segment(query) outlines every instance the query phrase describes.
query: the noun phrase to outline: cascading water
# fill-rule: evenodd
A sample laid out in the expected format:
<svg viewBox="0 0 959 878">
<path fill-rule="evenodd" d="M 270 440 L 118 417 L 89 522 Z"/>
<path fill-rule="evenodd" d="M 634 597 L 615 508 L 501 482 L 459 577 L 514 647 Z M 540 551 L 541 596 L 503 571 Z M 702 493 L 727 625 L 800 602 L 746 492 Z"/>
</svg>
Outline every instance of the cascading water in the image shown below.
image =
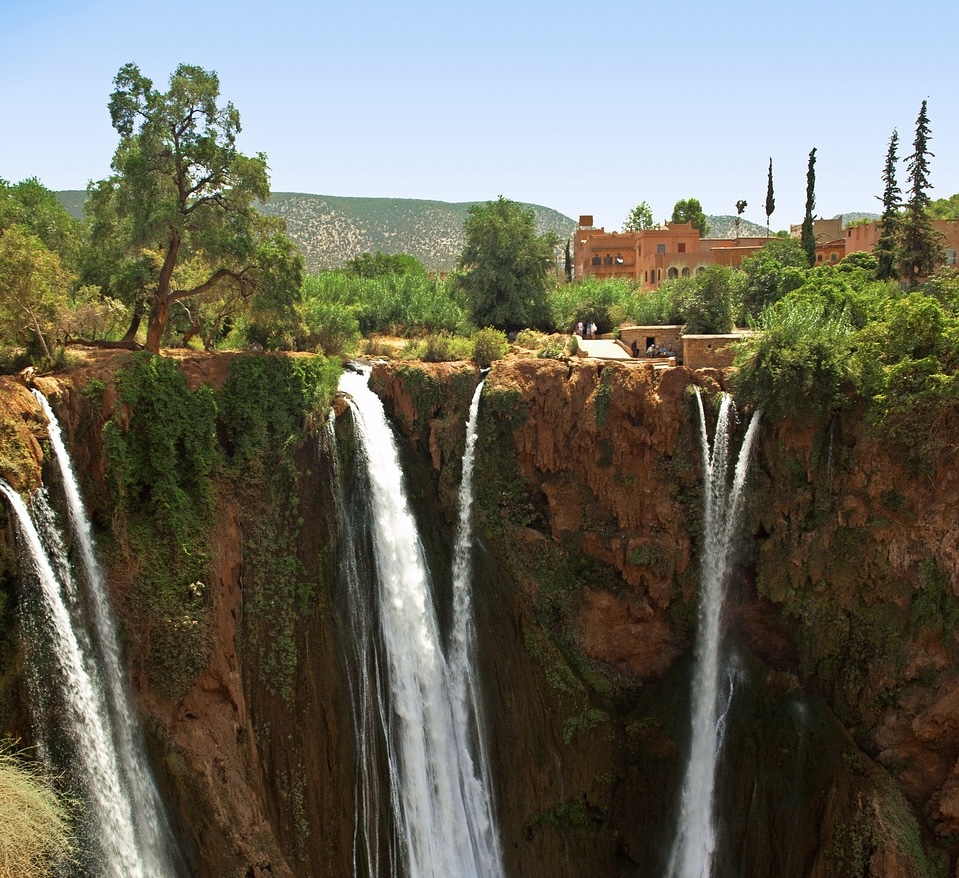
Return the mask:
<svg viewBox="0 0 959 878">
<path fill-rule="evenodd" d="M 109 705 L 109 718 L 141 857 L 149 875 L 164 878 L 174 874 L 168 853 L 175 848 L 166 820 L 165 811 L 147 764 L 138 724 L 133 714 L 121 663 L 115 625 L 107 594 L 102 570 L 95 553 L 90 523 L 80 493 L 79 486 L 58 420 L 44 395 L 34 389 L 34 393 L 48 420 L 48 434 L 61 475 L 71 529 L 79 546 L 88 594 L 93 637 Z M 61 575 L 61 582 L 69 582 L 69 573 Z"/>
<path fill-rule="evenodd" d="M 16 517 L 19 532 L 39 585 L 43 605 L 42 610 L 62 674 L 63 684 L 60 695 L 63 701 L 65 730 L 74 743 L 92 817 L 91 823 L 99 853 L 97 857 L 98 876 L 105 878 L 151 878 L 154 874 L 140 855 L 131 811 L 119 770 L 119 763 L 102 694 L 102 681 L 90 672 L 88 659 L 74 630 L 71 616 L 55 571 L 61 565 L 51 563 L 28 509 L 20 497 L 7 483 L 0 480 L 0 490 L 6 497 Z M 45 503 L 45 496 L 38 494 L 32 499 L 36 503 Z"/>
<path fill-rule="evenodd" d="M 449 658 L 444 655 L 424 552 L 406 499 L 396 443 L 380 399 L 367 387 L 367 374 L 344 373 L 339 387 L 349 397 L 355 425 L 359 461 L 364 465 L 361 510 L 341 502 L 348 558 L 343 565 L 350 601 L 351 636 L 356 644 L 348 664 L 354 691 L 354 719 L 358 743 L 358 801 L 364 804 L 356 822 L 363 825 L 362 855 L 357 857 L 357 873 L 379 878 L 383 873 L 420 878 L 496 878 L 503 874 L 484 755 L 476 686 L 470 666 L 473 638 L 468 576 L 469 526 L 461 525 L 460 567 Z M 379 809 L 375 788 L 378 762 L 385 762 L 393 824 L 389 863 L 380 864 L 378 837 Z M 365 537 L 372 543 L 376 569 L 365 571 L 358 549 Z M 465 518 L 469 519 L 468 478 L 471 462 L 464 461 Z M 368 534 L 355 518 L 369 515 Z"/>
<path fill-rule="evenodd" d="M 734 409 L 731 397 L 723 395 L 712 450 L 709 445 L 702 399 L 697 391 L 700 420 L 704 478 L 704 525 L 701 567 L 701 587 L 692 702 L 691 750 L 682 789 L 678 829 L 671 853 L 668 870 L 668 878 L 710 878 L 716 843 L 716 833 L 713 814 L 716 765 L 722 744 L 726 713 L 732 698 L 735 668 L 727 664 L 723 681 L 720 620 L 725 594 L 725 585 L 752 446 L 759 423 L 758 412 L 752 416 L 741 448 L 732 483 L 728 484 L 730 422 Z"/>
</svg>

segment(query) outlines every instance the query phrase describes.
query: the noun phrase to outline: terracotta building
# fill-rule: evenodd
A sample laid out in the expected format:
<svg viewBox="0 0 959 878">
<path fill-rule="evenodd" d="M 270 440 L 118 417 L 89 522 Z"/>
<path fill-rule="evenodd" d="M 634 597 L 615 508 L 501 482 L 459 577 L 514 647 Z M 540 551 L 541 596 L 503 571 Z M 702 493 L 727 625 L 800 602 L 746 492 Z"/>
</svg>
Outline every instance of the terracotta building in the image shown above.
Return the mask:
<svg viewBox="0 0 959 878">
<path fill-rule="evenodd" d="M 743 258 L 754 254 L 769 238 L 710 239 L 701 237 L 691 223 L 670 223 L 655 228 L 631 232 L 610 232 L 593 226 L 593 216 L 581 215 L 575 234 L 573 253 L 574 277 L 621 278 L 642 281 L 646 289 L 655 289 L 662 280 L 692 275 L 711 265 L 738 266 Z"/>
<path fill-rule="evenodd" d="M 863 251 L 872 252 L 878 240 L 882 226 L 877 220 L 845 228 L 844 254 Z M 952 266 L 959 264 L 957 257 L 959 253 L 959 220 L 933 220 L 933 227 L 941 234 L 944 253 L 944 264 Z"/>
</svg>

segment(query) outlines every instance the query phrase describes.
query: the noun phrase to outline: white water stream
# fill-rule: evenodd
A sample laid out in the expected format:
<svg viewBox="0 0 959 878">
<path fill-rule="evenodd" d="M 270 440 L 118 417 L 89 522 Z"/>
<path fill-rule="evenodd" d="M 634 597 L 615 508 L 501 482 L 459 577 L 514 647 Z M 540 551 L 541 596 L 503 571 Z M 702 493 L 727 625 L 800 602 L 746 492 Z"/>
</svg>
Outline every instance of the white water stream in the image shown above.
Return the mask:
<svg viewBox="0 0 959 878">
<path fill-rule="evenodd" d="M 109 717 L 127 798 L 136 834 L 138 852 L 147 874 L 153 878 L 167 878 L 174 874 L 169 858 L 172 842 L 163 807 L 148 766 L 137 721 L 133 713 L 126 680 L 123 674 L 115 625 L 101 566 L 96 556 L 89 518 L 82 500 L 78 483 L 59 423 L 47 399 L 38 390 L 32 390 L 48 420 L 48 434 L 60 472 L 67 503 L 70 527 L 79 546 L 88 592 L 93 639 L 97 647 L 100 670 L 109 705 Z"/>
<path fill-rule="evenodd" d="M 697 394 L 700 418 L 704 481 L 704 525 L 700 580 L 701 586 L 692 699 L 692 723 L 691 748 L 682 790 L 679 821 L 667 872 L 669 878 L 709 878 L 717 842 L 714 815 L 716 765 L 722 746 L 726 714 L 732 698 L 735 672 L 733 666 L 722 667 L 721 617 L 725 596 L 725 589 L 750 455 L 759 422 L 758 412 L 752 416 L 741 448 L 731 486 L 729 482 L 729 433 L 734 410 L 731 397 L 723 395 L 712 450 L 709 443 L 701 395 Z"/>
<path fill-rule="evenodd" d="M 6 497 L 17 519 L 18 529 L 38 581 L 47 628 L 44 634 L 50 638 L 65 681 L 61 693 L 65 731 L 74 742 L 86 791 L 96 833 L 95 843 L 99 848 L 98 864 L 102 878 L 153 878 L 139 854 L 131 810 L 119 771 L 119 763 L 102 694 L 102 681 L 92 674 L 89 662 L 74 631 L 70 614 L 60 583 L 28 510 L 21 498 L 6 482 L 0 481 L 0 490 Z M 35 500 L 46 502 L 41 494 Z"/>
<path fill-rule="evenodd" d="M 381 720 L 398 851 L 390 852 L 403 863 L 399 873 L 413 878 L 496 878 L 503 875 L 485 759 L 476 684 L 471 668 L 473 629 L 469 584 L 469 473 L 473 463 L 464 461 L 464 497 L 456 566 L 460 569 L 454 589 L 454 626 L 449 657 L 443 652 L 428 568 L 414 519 L 407 501 L 396 443 L 380 399 L 367 387 L 367 374 L 343 373 L 339 388 L 349 396 L 354 418 L 358 453 L 365 459 L 375 565 L 375 594 L 361 603 L 366 613 L 353 613 L 354 623 L 378 621 L 376 633 L 354 632 L 367 651 L 367 661 L 360 660 L 359 682 L 376 703 L 358 710 L 368 718 Z M 365 842 L 368 872 L 374 878 L 380 875 L 375 838 Z M 371 769 L 360 766 L 360 787 L 369 782 Z M 365 815 L 366 833 L 376 828 L 376 816 Z M 370 746 L 374 731 L 360 732 Z M 375 793 L 363 793 L 375 806 Z M 386 865 L 395 875 L 395 861 Z"/>
</svg>

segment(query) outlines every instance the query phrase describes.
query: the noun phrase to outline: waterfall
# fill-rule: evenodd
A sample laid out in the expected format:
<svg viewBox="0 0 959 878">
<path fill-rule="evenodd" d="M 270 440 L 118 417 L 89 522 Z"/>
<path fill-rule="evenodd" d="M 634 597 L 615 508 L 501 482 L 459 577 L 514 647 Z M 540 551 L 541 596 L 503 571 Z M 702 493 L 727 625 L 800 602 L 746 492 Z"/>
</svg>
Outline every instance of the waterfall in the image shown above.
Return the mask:
<svg viewBox="0 0 959 878">
<path fill-rule="evenodd" d="M 339 388 L 348 395 L 355 423 L 358 463 L 362 468 L 358 502 L 351 506 L 340 496 L 344 546 L 349 556 L 341 565 L 349 593 L 349 620 L 356 645 L 347 661 L 353 693 L 358 755 L 358 824 L 363 823 L 362 855 L 357 858 L 357 873 L 380 877 L 379 805 L 375 788 L 378 763 L 384 763 L 393 822 L 387 874 L 421 878 L 494 878 L 502 874 L 485 762 L 475 681 L 470 667 L 473 638 L 468 576 L 469 526 L 462 526 L 457 554 L 461 559 L 454 603 L 454 626 L 448 658 L 443 651 L 428 566 L 404 489 L 397 447 L 380 399 L 367 387 L 367 374 L 343 373 Z M 364 568 L 361 545 L 365 539 L 373 545 L 374 569 Z M 468 520 L 471 460 L 464 462 L 465 515 Z"/>
<path fill-rule="evenodd" d="M 119 770 L 119 763 L 102 694 L 102 682 L 95 674 L 73 627 L 71 616 L 55 571 L 28 510 L 21 498 L 6 482 L 0 480 L 0 490 L 6 497 L 16 517 L 19 532 L 40 588 L 43 615 L 48 629 L 45 633 L 51 640 L 63 677 L 61 697 L 63 702 L 65 730 L 75 745 L 96 836 L 99 872 L 104 878 L 151 878 L 154 874 L 140 855 L 131 811 Z M 34 502 L 45 503 L 44 495 L 34 496 Z"/>
<path fill-rule="evenodd" d="M 71 529 L 79 546 L 89 602 L 89 614 L 108 701 L 110 722 L 138 841 L 138 848 L 148 874 L 154 878 L 164 878 L 173 874 L 167 851 L 175 848 L 166 820 L 165 812 L 148 766 L 137 721 L 134 715 L 122 667 L 115 625 L 102 570 L 95 553 L 91 528 L 68 451 L 57 419 L 46 398 L 34 388 L 34 393 L 48 420 L 49 437 L 61 475 Z M 69 575 L 64 573 L 60 581 L 69 582 Z"/>
<path fill-rule="evenodd" d="M 731 486 L 729 482 L 729 430 L 734 408 L 731 397 L 723 394 L 712 450 L 709 445 L 702 399 L 697 391 L 704 476 L 704 516 L 700 598 L 692 702 L 691 748 L 682 790 L 678 829 L 671 853 L 668 871 L 669 878 L 709 878 L 716 845 L 716 832 L 713 813 L 716 764 L 721 749 L 727 711 L 733 695 L 735 668 L 729 664 L 721 671 L 721 616 L 725 594 L 725 586 L 751 449 L 759 423 L 758 413 L 753 415 L 742 443 Z"/>
</svg>

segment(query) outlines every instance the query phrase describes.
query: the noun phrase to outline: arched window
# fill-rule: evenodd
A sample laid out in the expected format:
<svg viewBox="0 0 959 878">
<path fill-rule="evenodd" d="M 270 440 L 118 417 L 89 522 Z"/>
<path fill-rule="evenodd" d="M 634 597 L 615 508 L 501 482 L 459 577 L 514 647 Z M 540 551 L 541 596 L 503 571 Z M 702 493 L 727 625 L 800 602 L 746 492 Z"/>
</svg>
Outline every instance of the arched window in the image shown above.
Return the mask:
<svg viewBox="0 0 959 878">
<path fill-rule="evenodd" d="M 669 267 L 667 274 L 667 279 L 676 279 L 679 275 L 678 269 L 675 267 Z"/>
<path fill-rule="evenodd" d="M 683 277 L 689 277 L 690 275 L 690 270 L 688 266 L 686 266 L 682 268 L 682 272 L 681 273 Z"/>
</svg>

